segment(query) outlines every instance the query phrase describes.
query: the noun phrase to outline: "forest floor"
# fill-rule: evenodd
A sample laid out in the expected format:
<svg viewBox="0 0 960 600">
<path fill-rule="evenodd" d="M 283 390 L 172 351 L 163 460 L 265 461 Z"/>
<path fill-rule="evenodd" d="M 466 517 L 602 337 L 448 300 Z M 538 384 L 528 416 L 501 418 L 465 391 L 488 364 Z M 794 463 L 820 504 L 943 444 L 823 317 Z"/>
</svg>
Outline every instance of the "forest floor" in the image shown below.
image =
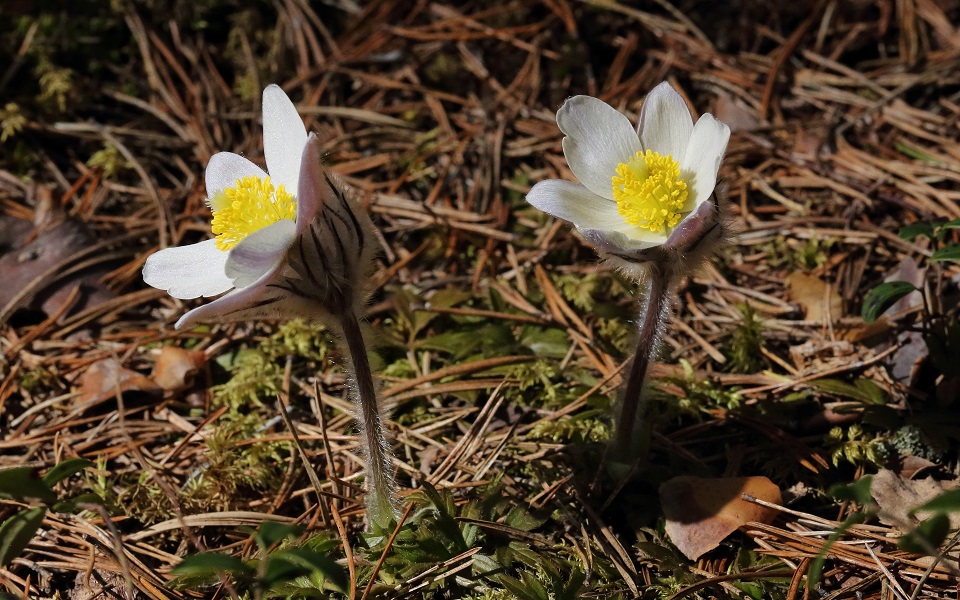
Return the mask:
<svg viewBox="0 0 960 600">
<path fill-rule="evenodd" d="M 960 386 L 957 229 L 960 209 L 960 1 L 946 0 L 760 2 L 517 0 L 494 2 L 143 0 L 78 3 L 11 1 L 0 7 L 0 548 L 0 597 L 19 598 L 703 598 L 955 598 L 960 577 L 956 541 Z M 203 168 L 216 151 L 238 152 L 263 165 L 260 93 L 270 82 L 280 84 L 324 143 L 331 167 L 375 220 L 381 247 L 365 321 L 397 466 L 403 516 L 393 531 L 365 533 L 362 460 L 338 342 L 322 327 L 297 321 L 218 324 L 177 331 L 172 324 L 199 301 L 180 301 L 145 285 L 140 272 L 150 253 L 210 237 Z M 564 159 L 554 112 L 572 94 L 596 95 L 636 121 L 645 94 L 666 79 L 694 109 L 727 122 L 733 132 L 720 174 L 734 237 L 717 258 L 681 284 L 654 375 L 655 433 L 649 466 L 627 473 L 603 468 L 612 413 L 631 354 L 638 300 L 635 284 L 605 266 L 574 229 L 526 204 L 524 194 L 543 178 L 575 180 Z M 909 510 L 935 498 L 941 504 L 917 515 Z"/>
</svg>

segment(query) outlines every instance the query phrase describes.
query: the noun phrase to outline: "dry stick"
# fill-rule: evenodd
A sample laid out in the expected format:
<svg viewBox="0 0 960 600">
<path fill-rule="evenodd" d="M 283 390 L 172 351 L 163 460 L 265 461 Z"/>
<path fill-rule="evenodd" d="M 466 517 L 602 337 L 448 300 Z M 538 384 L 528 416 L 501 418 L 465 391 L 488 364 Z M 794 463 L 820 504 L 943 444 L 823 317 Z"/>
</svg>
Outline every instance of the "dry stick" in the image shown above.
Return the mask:
<svg viewBox="0 0 960 600">
<path fill-rule="evenodd" d="M 630 464 L 637 460 L 640 467 L 644 466 L 649 451 L 652 429 L 650 419 L 651 402 L 649 394 L 644 393 L 644 385 L 653 357 L 658 350 L 669 308 L 669 293 L 670 279 L 664 266 L 651 261 L 647 278 L 647 292 L 640 314 L 640 325 L 635 355 L 629 372 L 611 455 L 614 460 Z"/>
<path fill-rule="evenodd" d="M 392 498 L 395 487 L 392 471 L 392 462 L 385 439 L 375 386 L 362 334 L 357 317 L 351 313 L 346 313 L 340 317 L 339 324 L 348 347 L 355 385 L 354 393 L 361 436 L 366 462 L 366 475 L 368 486 L 367 510 L 370 523 L 384 528 L 392 519 L 397 519 L 396 509 Z"/>
</svg>

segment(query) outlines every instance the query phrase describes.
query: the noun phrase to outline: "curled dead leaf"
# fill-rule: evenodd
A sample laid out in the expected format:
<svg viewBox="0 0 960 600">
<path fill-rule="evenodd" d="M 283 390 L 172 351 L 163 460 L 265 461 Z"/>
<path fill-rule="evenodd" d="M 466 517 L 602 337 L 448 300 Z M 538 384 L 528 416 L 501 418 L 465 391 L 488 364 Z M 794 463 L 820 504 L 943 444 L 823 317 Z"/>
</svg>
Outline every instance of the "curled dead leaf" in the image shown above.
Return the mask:
<svg viewBox="0 0 960 600">
<path fill-rule="evenodd" d="M 0 243 L 0 279 L 5 283 L 0 288 L 0 308 L 12 312 L 17 309 L 39 310 L 48 315 L 56 314 L 70 299 L 76 303 L 71 310 L 80 311 L 105 303 L 116 296 L 98 280 L 109 270 L 102 265 L 94 265 L 66 275 L 60 275 L 59 271 L 68 271 L 69 262 L 95 244 L 95 239 L 87 226 L 80 222 L 68 219 L 60 222 L 48 230 L 42 230 L 37 236 L 0 236 L 5 241 L 23 244 L 15 247 Z M 24 227 L 18 224 L 17 231 Z"/>
<path fill-rule="evenodd" d="M 927 513 L 921 512 L 912 517 L 910 512 L 941 494 L 958 487 L 958 481 L 939 481 L 929 476 L 924 479 L 907 479 L 887 469 L 882 469 L 872 478 L 871 493 L 879 508 L 878 517 L 882 523 L 903 529 L 908 529 L 931 515 Z M 953 512 L 950 516 L 950 529 L 960 529 L 960 514 Z"/>
<path fill-rule="evenodd" d="M 843 304 L 842 299 L 833 286 L 815 276 L 796 271 L 787 278 L 789 300 L 798 304 L 804 308 L 805 320 L 820 322 L 835 321 L 843 316 Z"/>
<path fill-rule="evenodd" d="M 119 360 L 112 358 L 107 358 L 90 365 L 79 378 L 79 394 L 77 402 L 84 410 L 92 406 L 116 397 L 117 393 L 142 392 L 149 394 L 156 394 L 160 389 L 152 380 L 137 372 L 121 366 Z"/>
<path fill-rule="evenodd" d="M 727 537 L 740 527 L 749 522 L 771 523 L 776 515 L 776 511 L 743 499 L 744 494 L 776 504 L 782 502 L 779 488 L 765 477 L 721 478 L 702 478 L 682 475 L 666 482 L 659 488 L 659 496 L 666 520 L 666 531 L 671 540 L 683 554 L 692 560 L 715 548 Z"/>
<path fill-rule="evenodd" d="M 204 368 L 206 362 L 206 356 L 204 352 L 195 350 L 188 350 L 174 346 L 164 346 L 160 351 L 151 378 L 163 389 L 169 391 L 178 391 L 192 387 L 195 376 Z"/>
<path fill-rule="evenodd" d="M 744 103 L 736 100 L 728 93 L 722 90 L 717 93 L 712 112 L 717 119 L 727 124 L 732 132 L 756 130 L 761 124 L 756 111 Z"/>
</svg>

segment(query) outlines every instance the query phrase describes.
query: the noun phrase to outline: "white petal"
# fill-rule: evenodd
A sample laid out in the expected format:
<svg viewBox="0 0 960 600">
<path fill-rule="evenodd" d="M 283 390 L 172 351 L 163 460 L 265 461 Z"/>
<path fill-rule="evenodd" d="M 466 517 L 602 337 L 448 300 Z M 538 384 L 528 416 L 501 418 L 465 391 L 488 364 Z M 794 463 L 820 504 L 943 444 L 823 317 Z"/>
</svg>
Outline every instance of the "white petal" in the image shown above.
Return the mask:
<svg viewBox="0 0 960 600">
<path fill-rule="evenodd" d="M 224 268 L 229 254 L 216 248 L 214 238 L 192 245 L 163 249 L 148 257 L 144 266 L 142 274 L 145 282 L 152 287 L 165 290 L 173 297 L 181 299 L 190 299 L 218 295 L 234 287 L 232 280 L 226 276 Z"/>
<path fill-rule="evenodd" d="M 730 130 L 728 126 L 708 113 L 701 116 L 693 130 L 687 150 L 680 164 L 682 177 L 688 182 L 688 199 L 683 211 L 691 211 L 708 198 L 714 189 L 718 170 L 730 137 Z"/>
<path fill-rule="evenodd" d="M 600 249 L 609 252 L 632 252 L 660 245 L 666 240 L 667 236 L 642 230 L 642 237 L 636 237 L 639 229 L 635 228 L 628 233 L 621 231 L 586 229 L 581 230 L 581 234 L 591 243 Z"/>
<path fill-rule="evenodd" d="M 610 230 L 622 228 L 625 224 L 617 209 L 615 201 L 598 196 L 582 185 L 562 180 L 546 180 L 536 184 L 526 196 L 527 202 L 544 212 L 571 222 L 579 228 Z"/>
<path fill-rule="evenodd" d="M 650 92 L 642 105 L 639 126 L 639 136 L 643 147 L 663 155 L 670 155 L 678 162 L 683 158 L 693 129 L 693 122 L 689 111 L 683 99 L 668 82 L 663 82 Z"/>
<path fill-rule="evenodd" d="M 226 276 L 232 279 L 234 287 L 243 288 L 251 285 L 267 273 L 275 269 L 284 259 L 287 251 L 295 237 L 296 225 L 292 220 L 284 219 L 249 234 L 230 250 L 224 269 Z"/>
<path fill-rule="evenodd" d="M 297 194 L 297 233 L 302 234 L 306 231 L 309 225 L 317 216 L 323 204 L 328 204 L 335 201 L 335 195 L 328 182 L 326 172 L 323 168 L 321 146 L 318 136 L 311 133 L 302 150 L 301 161 L 301 171 L 298 176 L 298 187 L 291 192 Z"/>
<path fill-rule="evenodd" d="M 271 272 L 254 284 L 242 289 L 237 289 L 214 301 L 192 310 L 181 317 L 175 325 L 176 330 L 201 322 L 251 320 L 268 318 L 310 316 L 304 312 L 308 308 L 302 301 L 283 289 L 268 285 L 277 279 L 276 272 Z"/>
<path fill-rule="evenodd" d="M 268 171 L 275 186 L 283 185 L 288 193 L 296 194 L 302 154 L 307 138 L 305 126 L 294 105 L 280 87 L 274 84 L 267 87 L 263 93 L 263 116 L 264 150 Z"/>
<path fill-rule="evenodd" d="M 608 199 L 613 199 L 611 180 L 619 163 L 627 162 L 641 149 L 640 141 L 629 120 L 621 113 L 601 100 L 588 96 L 576 96 L 567 100 L 557 113 L 557 125 L 566 136 L 563 141 L 563 148 L 566 159 L 575 176 L 593 193 Z"/>
<path fill-rule="evenodd" d="M 211 201 L 215 200 L 218 194 L 224 190 L 236 186 L 237 180 L 250 176 L 261 178 L 266 177 L 266 173 L 259 167 L 244 157 L 228 152 L 221 152 L 214 155 L 208 162 L 205 174 L 205 179 L 208 197 Z M 211 205 L 215 211 L 218 207 Z"/>
</svg>

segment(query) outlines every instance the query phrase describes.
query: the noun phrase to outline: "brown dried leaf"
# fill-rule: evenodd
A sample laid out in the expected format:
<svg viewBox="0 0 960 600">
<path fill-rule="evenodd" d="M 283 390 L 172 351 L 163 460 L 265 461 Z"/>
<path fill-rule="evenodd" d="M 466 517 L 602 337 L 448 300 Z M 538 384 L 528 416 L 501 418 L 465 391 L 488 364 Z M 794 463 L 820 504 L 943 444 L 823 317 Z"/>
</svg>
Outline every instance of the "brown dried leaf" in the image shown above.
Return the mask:
<svg viewBox="0 0 960 600">
<path fill-rule="evenodd" d="M 920 480 L 907 479 L 887 469 L 881 469 L 872 479 L 871 494 L 879 507 L 879 518 L 882 523 L 900 528 L 911 527 L 930 515 L 922 512 L 910 517 L 910 511 L 943 493 L 958 487 L 958 481 L 939 481 L 931 477 Z M 951 530 L 960 528 L 960 513 L 950 513 Z"/>
<path fill-rule="evenodd" d="M 188 350 L 174 346 L 164 346 L 161 350 L 156 362 L 151 378 L 164 390 L 173 391 L 183 390 L 192 386 L 195 375 L 203 369 L 206 363 L 206 356 L 204 352 L 195 350 Z"/>
<path fill-rule="evenodd" d="M 780 489 L 766 477 L 720 478 L 703 478 L 687 476 L 670 479 L 659 488 L 659 495 L 666 519 L 666 531 L 671 540 L 683 554 L 692 560 L 717 547 L 721 541 L 748 522 L 755 521 L 770 524 L 777 513 L 773 510 L 747 501 L 741 497 L 745 494 L 777 504 L 781 502 Z"/>
<path fill-rule="evenodd" d="M 74 287 L 79 285 L 81 293 L 74 310 L 79 311 L 101 304 L 116 296 L 97 281 L 108 270 L 99 266 L 91 267 L 65 277 L 51 276 L 49 271 L 94 244 L 94 238 L 84 223 L 66 219 L 19 247 L 10 247 L 4 252 L 0 252 L 0 281 L 5 282 L 0 288 L 0 308 L 19 298 L 18 308 L 29 308 L 41 310 L 48 315 L 56 313 L 71 294 Z M 21 292 L 28 287 L 33 289 L 35 293 L 21 298 Z"/>
<path fill-rule="evenodd" d="M 727 124 L 730 128 L 731 132 L 746 131 L 752 131 L 758 128 L 761 124 L 756 111 L 737 101 L 728 93 L 720 90 L 717 94 L 712 113 L 719 120 Z"/>
<path fill-rule="evenodd" d="M 905 456 L 902 460 L 899 466 L 898 474 L 903 478 L 909 480 L 915 479 L 919 474 L 935 471 L 938 465 L 933 462 L 923 458 L 915 456 Z"/>
<path fill-rule="evenodd" d="M 133 370 L 122 367 L 116 358 L 107 358 L 90 365 L 79 379 L 79 392 L 78 403 L 82 405 L 93 405 L 115 397 L 118 392 L 122 393 L 134 391 L 150 393 L 155 393 L 159 391 L 158 386 L 150 379 Z"/>
<path fill-rule="evenodd" d="M 789 301 L 800 304 L 805 309 L 805 319 L 809 321 L 825 322 L 828 318 L 833 322 L 843 316 L 843 305 L 841 297 L 834 287 L 815 276 L 796 271 L 787 278 Z"/>
</svg>

